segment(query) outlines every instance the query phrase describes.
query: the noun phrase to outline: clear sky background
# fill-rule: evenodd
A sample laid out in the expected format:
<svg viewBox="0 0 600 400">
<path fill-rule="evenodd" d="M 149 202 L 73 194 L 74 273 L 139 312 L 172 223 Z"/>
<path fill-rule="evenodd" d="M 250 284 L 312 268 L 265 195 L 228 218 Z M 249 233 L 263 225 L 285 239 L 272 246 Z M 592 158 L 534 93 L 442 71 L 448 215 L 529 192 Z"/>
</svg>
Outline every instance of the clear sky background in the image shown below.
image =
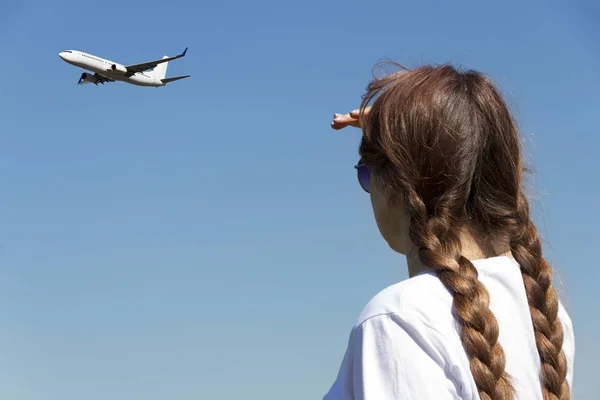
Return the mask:
<svg viewBox="0 0 600 400">
<path fill-rule="evenodd" d="M 0 351 L 0 398 L 9 400 L 320 399 L 335 379 L 352 323 L 368 300 L 384 287 L 407 277 L 405 259 L 389 250 L 377 231 L 368 197 L 357 184 L 354 166 L 360 134 L 358 130 L 335 132 L 328 127 L 334 113 L 356 108 L 376 62 L 387 57 L 412 67 L 425 63 L 450 63 L 486 72 L 501 86 L 527 138 L 529 158 L 536 167 L 534 211 L 546 244 L 546 254 L 556 267 L 576 331 L 577 349 L 574 400 L 598 399 L 597 363 L 600 358 L 599 266 L 599 103 L 600 84 L 599 7 L 592 1 L 413 2 L 403 1 L 184 1 L 106 2 L 1 0 L 0 5 Z M 168 76 L 192 73 L 192 78 L 159 89 L 118 84 L 76 86 L 82 71 L 59 60 L 60 50 L 78 49 L 128 65 L 179 53 L 189 45 L 187 57 L 169 64 Z"/>
</svg>

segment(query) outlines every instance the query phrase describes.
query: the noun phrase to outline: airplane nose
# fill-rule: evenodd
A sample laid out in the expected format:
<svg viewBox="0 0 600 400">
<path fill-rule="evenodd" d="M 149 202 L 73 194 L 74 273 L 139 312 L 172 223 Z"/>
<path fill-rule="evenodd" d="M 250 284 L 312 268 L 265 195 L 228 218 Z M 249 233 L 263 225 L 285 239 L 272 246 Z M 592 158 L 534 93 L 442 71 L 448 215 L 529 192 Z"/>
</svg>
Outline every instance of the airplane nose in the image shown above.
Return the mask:
<svg viewBox="0 0 600 400">
<path fill-rule="evenodd" d="M 70 52 L 66 51 L 62 51 L 64 52 L 60 52 L 59 55 L 60 58 L 65 61 L 69 61 L 72 58 Z"/>
</svg>

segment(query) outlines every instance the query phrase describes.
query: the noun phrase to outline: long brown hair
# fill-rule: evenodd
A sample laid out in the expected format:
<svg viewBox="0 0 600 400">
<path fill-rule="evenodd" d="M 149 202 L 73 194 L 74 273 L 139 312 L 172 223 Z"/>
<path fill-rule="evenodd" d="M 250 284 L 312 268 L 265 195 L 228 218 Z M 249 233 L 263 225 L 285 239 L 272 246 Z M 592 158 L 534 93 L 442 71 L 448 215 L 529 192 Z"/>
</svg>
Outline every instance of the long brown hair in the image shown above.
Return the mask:
<svg viewBox="0 0 600 400">
<path fill-rule="evenodd" d="M 475 71 L 460 72 L 448 65 L 425 66 L 412 70 L 403 70 L 372 81 L 368 87 L 361 106 L 362 114 L 368 105 L 373 105 L 364 124 L 360 152 L 363 162 L 372 168 L 382 189 L 392 203 L 400 199 L 410 216 L 409 236 L 415 245 L 422 264 L 434 272 L 453 295 L 453 309 L 460 326 L 460 334 L 481 399 L 513 399 L 514 390 L 505 371 L 505 356 L 499 340 L 498 322 L 489 307 L 489 295 L 473 264 L 461 254 L 461 241 L 458 233 L 461 228 L 472 227 L 490 240 L 503 240 L 520 266 L 529 304 L 542 370 L 541 384 L 544 399 L 570 399 L 570 391 L 566 378 L 566 359 L 562 351 L 563 329 L 558 316 L 559 300 L 552 283 L 552 268 L 543 257 L 540 236 L 530 217 L 528 201 L 522 187 L 524 167 L 521 155 L 521 142 L 515 122 L 499 91 L 489 78 Z"/>
</svg>

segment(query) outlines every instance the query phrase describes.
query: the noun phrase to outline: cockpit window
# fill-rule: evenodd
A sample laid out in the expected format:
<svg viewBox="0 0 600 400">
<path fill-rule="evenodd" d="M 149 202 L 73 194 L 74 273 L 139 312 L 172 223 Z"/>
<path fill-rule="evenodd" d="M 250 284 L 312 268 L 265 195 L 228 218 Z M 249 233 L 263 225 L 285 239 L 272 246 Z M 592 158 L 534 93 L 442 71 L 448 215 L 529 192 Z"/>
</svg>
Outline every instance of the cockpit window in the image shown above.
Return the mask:
<svg viewBox="0 0 600 400">
<path fill-rule="evenodd" d="M 71 53 L 73 52 L 69 50 L 65 50 L 65 53 Z"/>
</svg>

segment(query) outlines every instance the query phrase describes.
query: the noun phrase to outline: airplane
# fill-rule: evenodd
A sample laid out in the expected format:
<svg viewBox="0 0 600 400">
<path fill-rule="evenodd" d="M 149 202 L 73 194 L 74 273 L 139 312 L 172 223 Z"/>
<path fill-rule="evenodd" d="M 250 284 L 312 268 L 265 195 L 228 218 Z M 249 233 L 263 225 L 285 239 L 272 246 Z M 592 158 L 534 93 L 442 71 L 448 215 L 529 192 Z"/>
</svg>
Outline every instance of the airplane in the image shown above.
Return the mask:
<svg viewBox="0 0 600 400">
<path fill-rule="evenodd" d="M 164 86 L 168 83 L 190 77 L 189 75 L 166 78 L 166 74 L 168 62 L 185 56 L 187 52 L 187 47 L 181 54 L 173 57 L 165 56 L 161 59 L 127 66 L 83 52 L 75 50 L 66 50 L 58 54 L 62 60 L 72 65 L 94 72 L 93 74 L 87 72 L 83 72 L 77 84 L 95 83 L 95 85 L 118 81 L 124 82 L 139 86 L 154 87 Z"/>
</svg>

